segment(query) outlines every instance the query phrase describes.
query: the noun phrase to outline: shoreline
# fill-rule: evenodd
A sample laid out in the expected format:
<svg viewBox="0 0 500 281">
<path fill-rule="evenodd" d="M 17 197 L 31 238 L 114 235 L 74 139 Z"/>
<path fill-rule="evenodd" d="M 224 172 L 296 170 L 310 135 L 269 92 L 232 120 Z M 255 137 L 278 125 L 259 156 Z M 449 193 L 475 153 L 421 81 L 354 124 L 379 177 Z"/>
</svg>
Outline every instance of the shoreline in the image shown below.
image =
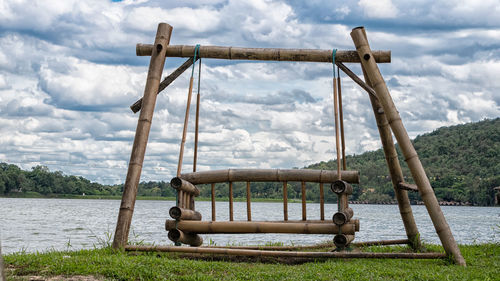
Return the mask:
<svg viewBox="0 0 500 281">
<path fill-rule="evenodd" d="M 46 199 L 86 199 L 109 200 L 122 200 L 122 195 L 85 195 L 63 194 L 55 194 L 45 195 L 29 192 L 31 193 L 18 193 L 13 196 L 0 196 L 0 198 L 7 198 Z M 439 201 L 439 206 L 459 206 L 482 207 L 500 207 L 500 206 L 496 205 L 491 206 L 473 205 L 467 202 L 466 203 L 460 202 L 455 202 Z M 176 197 L 146 196 L 137 196 L 137 200 L 175 201 Z M 359 204 L 382 205 L 397 205 L 396 201 L 376 203 L 377 202 L 357 201 L 349 201 L 349 204 L 355 205 Z M 252 198 L 252 202 L 275 203 L 283 203 L 282 199 L 266 198 Z M 195 200 L 200 201 L 211 202 L 211 197 L 199 197 Z M 233 202 L 246 202 L 246 197 L 235 197 Z M 288 203 L 301 203 L 301 199 L 288 199 Z M 227 202 L 229 198 L 216 198 L 216 202 Z M 424 205 L 422 201 L 411 202 L 412 206 Z M 319 202 L 307 200 L 307 203 L 319 203 Z M 325 202 L 325 204 L 334 204 L 337 202 Z"/>
</svg>

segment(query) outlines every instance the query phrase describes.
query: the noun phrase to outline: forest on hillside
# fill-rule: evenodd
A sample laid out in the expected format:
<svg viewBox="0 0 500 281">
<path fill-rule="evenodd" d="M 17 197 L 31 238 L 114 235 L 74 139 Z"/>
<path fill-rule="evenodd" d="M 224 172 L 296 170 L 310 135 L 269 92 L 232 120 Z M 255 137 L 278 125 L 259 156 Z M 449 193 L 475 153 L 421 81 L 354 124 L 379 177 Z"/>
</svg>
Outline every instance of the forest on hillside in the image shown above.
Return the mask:
<svg viewBox="0 0 500 281">
<path fill-rule="evenodd" d="M 467 124 L 440 128 L 430 133 L 416 137 L 413 142 L 439 201 L 450 201 L 475 205 L 486 206 L 494 204 L 494 187 L 500 186 L 500 118 Z M 59 171 L 51 172 L 46 166 L 37 166 L 28 171 L 23 170 L 16 165 L 0 162 L 0 196 L 8 196 L 17 193 L 33 193 L 49 196 L 60 194 L 83 195 L 121 195 L 123 184 L 105 185 L 90 181 L 80 176 L 66 175 Z M 350 199 L 354 201 L 363 201 L 373 203 L 385 203 L 393 201 L 394 191 L 388 173 L 382 149 L 357 155 L 350 155 L 346 157 L 348 169 L 360 171 L 360 184 L 355 186 L 354 191 Z M 173 197 L 176 193 L 167 182 L 140 182 L 138 196 L 150 196 Z M 282 199 L 282 183 L 257 183 L 251 183 L 252 198 Z M 307 200 L 319 202 L 319 184 L 307 183 Z M 290 182 L 288 186 L 288 199 L 301 199 L 301 184 Z M 306 167 L 308 169 L 336 169 L 336 159 L 326 162 L 322 162 Z M 233 187 L 234 197 L 246 197 L 246 183 L 234 183 Z M 228 198 L 228 183 L 223 183 L 216 186 L 216 198 Z M 406 181 L 412 183 L 411 175 L 398 148 L 401 163 Z M 211 189 L 209 185 L 199 185 L 201 197 L 210 197 Z M 336 197 L 325 184 L 325 199 L 329 202 L 334 202 Z M 418 193 L 409 192 L 410 198 L 413 202 L 420 200 Z"/>
</svg>

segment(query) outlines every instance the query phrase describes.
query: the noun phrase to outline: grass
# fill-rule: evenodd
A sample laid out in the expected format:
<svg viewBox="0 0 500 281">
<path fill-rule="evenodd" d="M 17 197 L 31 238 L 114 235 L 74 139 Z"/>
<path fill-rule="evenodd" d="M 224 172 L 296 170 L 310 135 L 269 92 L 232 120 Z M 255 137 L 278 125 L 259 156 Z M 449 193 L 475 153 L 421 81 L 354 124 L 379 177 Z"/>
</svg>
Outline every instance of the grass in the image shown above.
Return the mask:
<svg viewBox="0 0 500 281">
<path fill-rule="evenodd" d="M 460 248 L 468 264 L 467 267 L 456 266 L 445 260 L 351 259 L 335 259 L 316 261 L 293 265 L 279 263 L 245 262 L 232 262 L 216 260 L 200 260 L 182 258 L 174 254 L 162 253 L 150 253 L 140 254 L 116 252 L 109 248 L 68 252 L 22 253 L 9 254 L 4 257 L 7 270 L 7 280 L 26 280 L 31 276 L 56 276 L 60 278 L 79 275 L 92 276 L 104 280 L 455 280 L 500 280 L 498 272 L 500 265 L 500 243 L 495 244 L 461 245 Z M 401 245 L 391 247 L 367 247 L 363 251 L 405 251 L 409 250 Z M 439 251 L 440 247 L 433 245 L 427 245 L 428 250 Z"/>
</svg>

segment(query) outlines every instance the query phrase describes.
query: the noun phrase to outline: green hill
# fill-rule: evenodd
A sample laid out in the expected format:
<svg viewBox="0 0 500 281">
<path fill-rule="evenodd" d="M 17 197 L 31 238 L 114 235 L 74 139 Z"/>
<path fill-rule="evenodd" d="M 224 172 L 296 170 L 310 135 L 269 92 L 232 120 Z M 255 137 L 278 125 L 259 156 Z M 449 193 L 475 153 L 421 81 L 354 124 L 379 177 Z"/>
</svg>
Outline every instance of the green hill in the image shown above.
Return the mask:
<svg viewBox="0 0 500 281">
<path fill-rule="evenodd" d="M 430 133 L 416 137 L 413 141 L 414 146 L 417 151 L 437 196 L 439 200 L 446 201 L 467 202 L 474 205 L 493 205 L 494 187 L 500 186 L 500 117 L 492 120 L 485 120 L 479 122 L 440 128 Z M 360 155 L 348 156 L 346 158 L 348 169 L 361 171 L 361 183 L 358 190 L 354 196 L 353 200 L 366 200 L 373 202 L 390 200 L 394 195 L 382 149 L 367 152 Z M 319 169 L 335 169 L 337 163 L 333 160 L 312 165 L 306 168 Z M 402 156 L 398 146 L 399 160 L 403 168 L 403 174 L 408 182 L 412 182 L 411 175 Z M 418 201 L 418 193 L 411 193 L 410 198 Z"/>
</svg>

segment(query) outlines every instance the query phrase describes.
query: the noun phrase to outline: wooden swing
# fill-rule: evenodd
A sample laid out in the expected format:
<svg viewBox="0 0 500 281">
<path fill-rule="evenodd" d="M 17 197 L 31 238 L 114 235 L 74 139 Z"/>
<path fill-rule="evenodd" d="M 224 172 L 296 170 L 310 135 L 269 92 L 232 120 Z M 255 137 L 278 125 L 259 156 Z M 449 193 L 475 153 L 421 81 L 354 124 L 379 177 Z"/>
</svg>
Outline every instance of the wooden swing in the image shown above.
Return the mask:
<svg viewBox="0 0 500 281">
<path fill-rule="evenodd" d="M 137 55 L 152 56 L 143 98 L 130 107 L 135 112 L 141 110 L 132 151 L 113 243 L 113 247 L 129 250 L 204 253 L 233 255 L 326 258 L 350 257 L 357 258 L 440 258 L 448 256 L 461 266 L 466 264 L 459 250 L 416 152 L 409 138 L 376 63 L 390 62 L 390 51 L 372 51 L 369 46 L 364 28 L 358 27 L 352 30 L 351 35 L 357 51 L 341 51 L 292 49 L 270 49 L 209 46 L 169 46 L 172 26 L 160 22 L 154 45 L 137 44 Z M 353 211 L 348 205 L 348 195 L 352 193 L 352 183 L 359 183 L 359 172 L 346 170 L 340 84 L 340 77 L 333 80 L 335 129 L 337 157 L 337 171 L 322 170 L 236 169 L 196 172 L 200 94 L 198 86 L 195 133 L 195 147 L 193 172 L 181 174 L 181 169 L 193 83 L 194 63 L 202 58 L 252 60 L 326 62 L 334 64 L 369 94 L 400 212 L 408 239 L 401 240 L 366 242 L 364 244 L 408 244 L 415 249 L 420 248 L 420 236 L 412 212 L 407 191 L 419 191 L 446 253 L 384 253 L 322 252 L 288 252 L 289 248 L 268 249 L 249 247 L 226 248 L 200 247 L 203 241 L 198 234 L 215 233 L 278 233 L 333 234 L 336 247 L 342 249 L 352 242 L 355 232 L 359 231 L 359 220 L 353 219 Z M 187 106 L 176 177 L 171 180 L 171 185 L 178 193 L 176 204 L 168 213 L 175 220 L 167 220 L 165 225 L 169 239 L 177 243 L 187 244 L 195 247 L 163 246 L 137 246 L 127 245 L 130 226 L 157 94 L 192 65 L 193 69 L 190 81 Z M 257 222 L 251 220 L 250 195 L 250 183 L 259 182 L 283 182 L 283 221 Z M 302 198 L 302 221 L 288 220 L 287 203 L 287 182 L 300 182 Z M 233 182 L 247 182 L 247 221 L 233 221 Z M 229 183 L 229 221 L 215 221 L 215 183 Z M 199 195 L 198 184 L 212 184 L 212 221 L 201 221 L 202 215 L 195 210 L 195 197 Z M 306 182 L 318 183 L 320 190 L 320 220 L 308 220 L 306 212 Z M 325 220 L 323 191 L 325 183 L 330 185 L 332 190 L 338 197 L 338 210 L 331 219 Z M 392 132 L 397 139 L 416 185 L 405 183 L 392 137 Z M 162 71 L 166 57 L 190 57 L 187 61 L 160 83 Z M 344 62 L 361 64 L 365 79 L 365 83 L 345 66 Z"/>
</svg>

